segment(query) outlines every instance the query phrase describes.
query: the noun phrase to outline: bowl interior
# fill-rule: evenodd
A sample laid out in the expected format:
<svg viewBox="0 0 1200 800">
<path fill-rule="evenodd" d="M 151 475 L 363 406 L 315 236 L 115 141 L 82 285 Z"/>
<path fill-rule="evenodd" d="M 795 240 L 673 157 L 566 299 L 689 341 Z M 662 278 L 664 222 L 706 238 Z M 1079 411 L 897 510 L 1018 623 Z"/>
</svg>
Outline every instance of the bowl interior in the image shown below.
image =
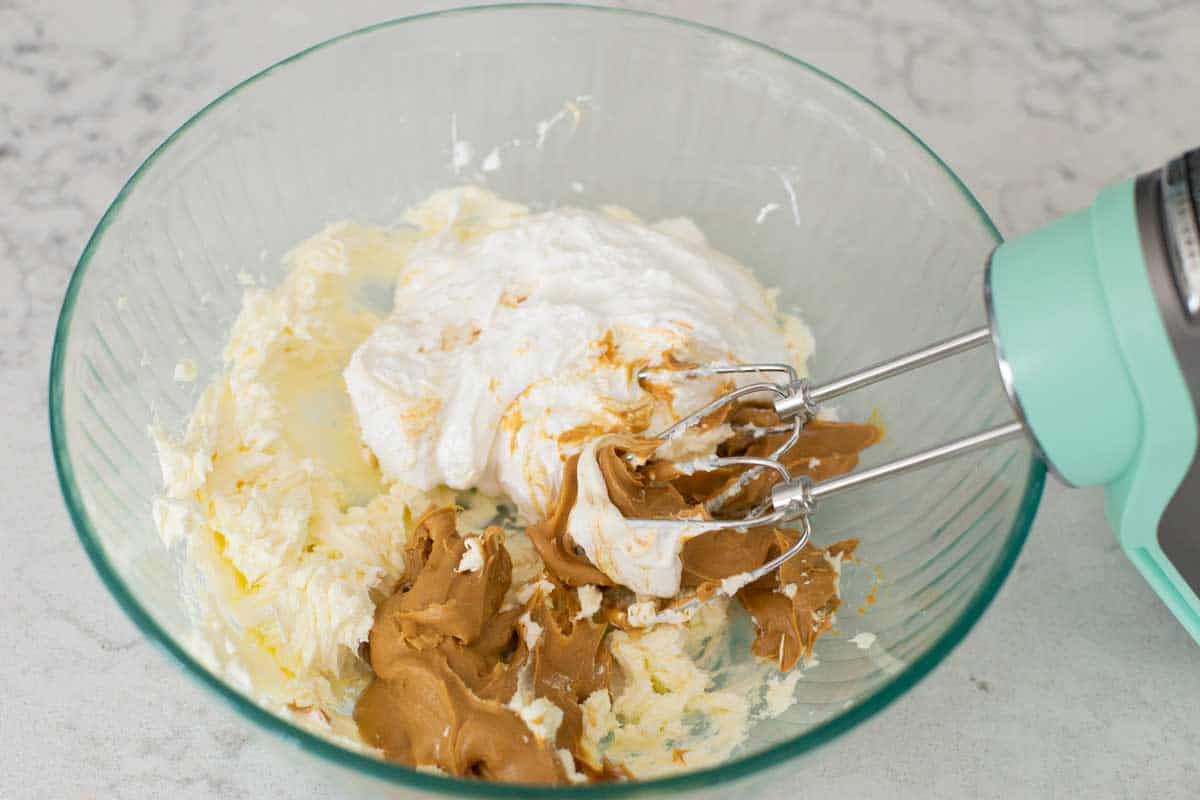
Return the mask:
<svg viewBox="0 0 1200 800">
<path fill-rule="evenodd" d="M 190 623 L 177 589 L 177 569 L 154 530 L 149 501 L 162 484 L 147 427 L 155 419 L 177 431 L 206 381 L 221 369 L 220 351 L 240 303 L 240 272 L 277 282 L 280 254 L 330 221 L 347 218 L 386 224 L 437 188 L 473 182 L 537 208 L 619 204 L 647 219 L 690 216 L 718 248 L 738 258 L 779 291 L 781 308 L 800 311 L 817 336 L 812 372 L 819 380 L 983 323 L 980 276 L 997 232 L 952 174 L 907 131 L 845 86 L 773 50 L 711 30 L 647 15 L 579 8 L 524 7 L 471 10 L 388 23 L 315 47 L 245 82 L 196 116 L 148 159 L 114 203 L 86 249 L 64 305 L 52 373 L 52 426 L 63 485 L 81 536 L 109 585 L 138 622 L 243 712 L 371 779 L 425 788 L 502 795 L 506 789 L 421 775 L 325 744 L 262 711 L 195 661 L 183 644 Z M 817 541 L 858 536 L 862 563 L 847 568 L 838 632 L 818 644 L 819 665 L 805 674 L 790 712 L 755 728 L 742 759 L 706 774 L 667 779 L 658 788 L 693 788 L 761 770 L 867 718 L 919 678 L 960 639 L 995 592 L 1025 536 L 1043 476 L 1025 445 L 1012 444 L 827 501 L 814 521 Z M 877 409 L 887 429 L 886 441 L 869 452 L 869 464 L 999 422 L 1009 414 L 988 352 L 975 352 L 836 402 L 843 418 L 864 418 Z M 201 366 L 196 383 L 174 382 L 173 367 L 187 357 Z M 849 639 L 864 630 L 878 636 L 874 647 L 861 651 Z"/>
</svg>

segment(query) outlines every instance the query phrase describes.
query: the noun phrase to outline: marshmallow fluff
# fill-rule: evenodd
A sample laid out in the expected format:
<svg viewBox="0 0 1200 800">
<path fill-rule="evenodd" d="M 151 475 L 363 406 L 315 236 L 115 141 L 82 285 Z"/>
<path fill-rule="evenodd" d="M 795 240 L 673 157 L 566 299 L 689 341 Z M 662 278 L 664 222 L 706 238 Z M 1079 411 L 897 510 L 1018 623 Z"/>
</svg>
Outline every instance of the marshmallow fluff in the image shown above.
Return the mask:
<svg viewBox="0 0 1200 800">
<path fill-rule="evenodd" d="M 425 491 L 440 485 L 509 496 L 525 523 L 542 519 L 560 487 L 563 460 L 597 437 L 610 432 L 654 432 L 730 387 L 715 377 L 661 383 L 653 393 L 638 383 L 638 369 L 739 361 L 786 361 L 802 368 L 809 340 L 802 327 L 790 340 L 772 298 L 745 267 L 708 247 L 696 227 L 683 219 L 645 226 L 630 215 L 566 209 L 531 215 L 514 214 L 506 206 L 504 219 L 478 219 L 494 231 L 465 240 L 450 234 L 422 240 L 413 247 L 397 279 L 392 312 L 353 355 L 344 377 L 365 440 L 388 478 Z"/>
</svg>

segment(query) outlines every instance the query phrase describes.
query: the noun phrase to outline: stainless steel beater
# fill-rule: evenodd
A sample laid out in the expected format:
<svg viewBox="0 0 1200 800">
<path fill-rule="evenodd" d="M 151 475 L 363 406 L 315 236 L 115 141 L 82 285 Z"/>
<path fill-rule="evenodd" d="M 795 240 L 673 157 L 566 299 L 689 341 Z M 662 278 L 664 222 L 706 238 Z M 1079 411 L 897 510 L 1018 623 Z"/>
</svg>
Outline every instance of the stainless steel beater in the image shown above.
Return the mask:
<svg viewBox="0 0 1200 800">
<path fill-rule="evenodd" d="M 881 381 L 979 347 L 991 341 L 991 331 L 987 326 L 873 365 L 817 386 L 798 376 L 789 365 L 763 363 L 705 367 L 668 373 L 650 369 L 639 372 L 639 378 L 651 379 L 665 373 L 678 380 L 721 374 L 785 374 L 785 382 L 755 382 L 732 390 L 658 434 L 665 441 L 679 436 L 714 412 L 738 400 L 760 394 L 774 395 L 773 408 L 785 424 L 762 432 L 792 434 L 767 457 L 716 457 L 692 463 L 699 470 L 736 466 L 751 466 L 720 499 L 731 497 L 763 469 L 774 471 L 781 478 L 772 488 L 769 498 L 749 515 L 738 519 L 697 521 L 634 519 L 633 523 L 684 525 L 698 533 L 752 528 L 801 521 L 800 538 L 791 548 L 745 576 L 749 582 L 773 571 L 803 549 L 812 534 L 808 520 L 819 500 L 875 481 L 931 465 L 983 448 L 1025 435 L 1025 426 L 1018 419 L 878 466 L 815 482 L 806 476 L 793 476 L 779 459 L 797 442 L 804 424 L 819 413 L 820 404 Z"/>
</svg>

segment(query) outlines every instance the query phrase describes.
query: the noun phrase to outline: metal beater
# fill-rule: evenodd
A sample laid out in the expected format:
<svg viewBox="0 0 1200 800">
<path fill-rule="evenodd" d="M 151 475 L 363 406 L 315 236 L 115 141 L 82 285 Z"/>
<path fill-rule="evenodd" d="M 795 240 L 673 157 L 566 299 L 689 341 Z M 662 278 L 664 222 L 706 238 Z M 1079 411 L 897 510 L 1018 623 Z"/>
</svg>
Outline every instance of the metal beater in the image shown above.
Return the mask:
<svg viewBox="0 0 1200 800">
<path fill-rule="evenodd" d="M 785 374 L 784 382 L 755 382 L 732 390 L 658 434 L 663 441 L 675 438 L 723 407 L 747 397 L 764 394 L 774 395 L 773 407 L 784 424 L 763 433 L 791 432 L 789 438 L 766 458 L 744 456 L 711 458 L 693 465 L 700 470 L 736 466 L 751 466 L 723 497 L 730 497 L 763 469 L 774 471 L 779 478 L 764 503 L 747 517 L 725 520 L 632 520 L 636 523 L 679 524 L 704 532 L 739 530 L 801 521 L 801 536 L 790 549 L 745 576 L 748 582 L 771 572 L 802 550 L 812 534 L 808 520 L 819 500 L 884 478 L 932 465 L 959 455 L 1023 436 L 1026 429 L 1021 421 L 1010 422 L 868 469 L 855 471 L 816 483 L 806 476 L 793 476 L 779 459 L 798 441 L 803 425 L 819 413 L 820 404 L 891 377 L 908 372 L 983 345 L 991 340 L 991 330 L 984 327 L 854 372 L 816 387 L 798 376 L 790 365 L 762 363 L 704 367 L 670 373 L 672 378 L 683 379 L 720 374 Z M 638 378 L 651 378 L 665 373 L 643 369 Z"/>
</svg>

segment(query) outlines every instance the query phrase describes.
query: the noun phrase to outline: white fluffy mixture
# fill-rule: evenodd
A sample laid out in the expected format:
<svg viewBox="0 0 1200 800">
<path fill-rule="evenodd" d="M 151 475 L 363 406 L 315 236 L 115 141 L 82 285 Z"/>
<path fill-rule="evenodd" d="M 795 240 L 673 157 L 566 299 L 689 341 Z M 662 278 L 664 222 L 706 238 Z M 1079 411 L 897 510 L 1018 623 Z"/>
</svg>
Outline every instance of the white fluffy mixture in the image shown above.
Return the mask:
<svg viewBox="0 0 1200 800">
<path fill-rule="evenodd" d="M 601 432 L 664 427 L 682 412 L 714 397 L 720 384 L 716 379 L 681 382 L 668 388 L 687 397 L 658 398 L 639 387 L 637 369 L 672 362 L 791 361 L 791 356 L 771 299 L 746 268 L 707 247 L 695 226 L 676 220 L 665 231 L 598 212 L 568 209 L 504 220 L 507 225 L 486 236 L 463 240 L 451 233 L 422 240 L 412 249 L 396 283 L 392 313 L 355 353 L 344 376 L 367 442 L 388 477 L 427 490 L 439 485 L 505 495 L 515 503 L 524 522 L 543 518 L 560 485 L 562 457 Z"/>
</svg>

